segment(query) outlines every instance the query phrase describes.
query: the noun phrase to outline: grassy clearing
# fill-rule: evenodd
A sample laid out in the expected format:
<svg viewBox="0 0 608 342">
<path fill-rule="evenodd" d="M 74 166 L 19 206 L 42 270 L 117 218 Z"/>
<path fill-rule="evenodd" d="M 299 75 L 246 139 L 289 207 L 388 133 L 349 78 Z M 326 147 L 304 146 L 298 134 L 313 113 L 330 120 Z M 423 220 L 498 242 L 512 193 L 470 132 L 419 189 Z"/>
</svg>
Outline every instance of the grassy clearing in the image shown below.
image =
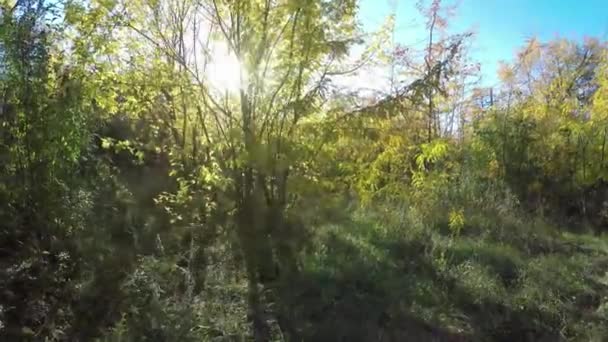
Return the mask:
<svg viewBox="0 0 608 342">
<path fill-rule="evenodd" d="M 408 340 L 555 341 L 562 340 L 585 341 L 602 341 L 608 333 L 608 238 L 570 233 L 547 234 L 540 220 L 533 220 L 525 226 L 507 231 L 505 225 L 486 228 L 483 233 L 468 237 L 466 231 L 458 237 L 443 234 L 440 229 L 422 229 L 411 226 L 388 227 L 365 215 L 354 215 L 349 222 L 318 227 L 312 244 L 305 254 L 301 279 L 289 285 L 288 296 L 301 330 L 308 340 L 361 341 L 379 340 L 394 341 Z"/>
</svg>

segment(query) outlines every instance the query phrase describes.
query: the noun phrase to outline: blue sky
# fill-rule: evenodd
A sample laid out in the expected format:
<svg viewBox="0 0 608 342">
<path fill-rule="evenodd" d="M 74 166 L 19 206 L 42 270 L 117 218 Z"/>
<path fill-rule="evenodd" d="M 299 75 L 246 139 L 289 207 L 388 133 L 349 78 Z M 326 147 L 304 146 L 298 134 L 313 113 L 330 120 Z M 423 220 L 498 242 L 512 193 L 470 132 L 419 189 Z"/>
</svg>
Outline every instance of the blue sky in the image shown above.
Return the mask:
<svg viewBox="0 0 608 342">
<path fill-rule="evenodd" d="M 492 85 L 497 82 L 496 73 L 499 60 L 510 60 L 517 49 L 522 46 L 527 38 L 535 36 L 544 41 L 557 37 L 580 39 L 586 36 L 594 36 L 608 40 L 608 0 L 461 0 L 451 23 L 451 32 L 474 31 L 475 36 L 471 52 L 473 58 L 481 63 L 484 85 Z M 421 30 L 424 26 L 424 20 L 418 13 L 415 7 L 416 0 L 360 0 L 360 18 L 366 30 L 372 30 L 382 24 L 387 15 L 396 7 L 396 40 L 407 45 L 418 44 L 424 39 L 424 34 Z"/>
</svg>

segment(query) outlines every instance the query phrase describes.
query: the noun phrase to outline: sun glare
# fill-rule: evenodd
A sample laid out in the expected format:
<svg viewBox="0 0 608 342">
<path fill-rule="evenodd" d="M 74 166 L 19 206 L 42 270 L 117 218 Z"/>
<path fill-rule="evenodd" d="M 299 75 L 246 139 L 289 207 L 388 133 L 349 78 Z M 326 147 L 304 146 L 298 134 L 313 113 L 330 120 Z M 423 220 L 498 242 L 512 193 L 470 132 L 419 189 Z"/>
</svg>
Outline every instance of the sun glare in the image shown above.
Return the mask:
<svg viewBox="0 0 608 342">
<path fill-rule="evenodd" d="M 215 43 L 211 49 L 212 55 L 212 59 L 207 68 L 207 77 L 212 87 L 221 92 L 237 92 L 241 86 L 240 72 L 241 68 L 240 64 L 237 58 L 230 50 L 226 44 L 220 43 Z"/>
</svg>

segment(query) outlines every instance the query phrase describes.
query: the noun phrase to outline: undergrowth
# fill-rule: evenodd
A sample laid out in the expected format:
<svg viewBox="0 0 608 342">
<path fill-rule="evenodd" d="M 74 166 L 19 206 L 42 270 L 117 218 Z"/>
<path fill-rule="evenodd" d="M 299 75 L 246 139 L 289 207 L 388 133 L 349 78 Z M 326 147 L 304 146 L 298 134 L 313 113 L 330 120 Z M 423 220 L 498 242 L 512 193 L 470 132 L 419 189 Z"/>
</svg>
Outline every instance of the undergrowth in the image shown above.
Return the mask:
<svg viewBox="0 0 608 342">
<path fill-rule="evenodd" d="M 347 341 L 436 339 L 441 340 L 535 341 L 546 340 L 602 341 L 608 334 L 608 239 L 585 234 L 565 233 L 554 234 L 540 227 L 550 225 L 539 218 L 508 223 L 509 218 L 495 219 L 495 225 L 489 225 L 472 236 L 464 229 L 461 235 L 448 235 L 439 228 L 417 227 L 415 222 L 389 226 L 379 223 L 378 214 L 369 211 L 352 214 L 351 221 L 317 227 L 313 245 L 306 253 L 300 281 L 292 285 L 291 298 L 305 334 L 309 340 L 342 340 Z"/>
</svg>

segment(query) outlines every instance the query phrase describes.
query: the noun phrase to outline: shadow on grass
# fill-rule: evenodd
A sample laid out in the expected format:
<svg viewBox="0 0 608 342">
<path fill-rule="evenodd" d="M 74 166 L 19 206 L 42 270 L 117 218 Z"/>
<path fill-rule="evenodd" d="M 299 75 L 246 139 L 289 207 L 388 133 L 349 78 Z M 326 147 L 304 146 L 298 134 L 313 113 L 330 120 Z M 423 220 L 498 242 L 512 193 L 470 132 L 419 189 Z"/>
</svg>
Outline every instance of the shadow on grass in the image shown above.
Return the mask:
<svg viewBox="0 0 608 342">
<path fill-rule="evenodd" d="M 427 251 L 430 242 L 423 239 L 390 239 L 373 233 L 373 226 L 356 229 L 336 228 L 321 234 L 316 249 L 309 253 L 300 273 L 280 286 L 278 304 L 287 309 L 299 340 L 306 341 L 560 341 L 559 333 L 553 327 L 559 326 L 555 317 L 550 317 L 539 310 L 529 309 L 516 311 L 500 302 L 500 298 L 481 301 L 456 279 L 443 276 L 429 260 Z M 464 320 L 468 329 L 463 329 L 461 324 L 450 324 L 450 316 L 455 320 Z M 353 222 L 352 227 L 362 223 Z"/>
</svg>

